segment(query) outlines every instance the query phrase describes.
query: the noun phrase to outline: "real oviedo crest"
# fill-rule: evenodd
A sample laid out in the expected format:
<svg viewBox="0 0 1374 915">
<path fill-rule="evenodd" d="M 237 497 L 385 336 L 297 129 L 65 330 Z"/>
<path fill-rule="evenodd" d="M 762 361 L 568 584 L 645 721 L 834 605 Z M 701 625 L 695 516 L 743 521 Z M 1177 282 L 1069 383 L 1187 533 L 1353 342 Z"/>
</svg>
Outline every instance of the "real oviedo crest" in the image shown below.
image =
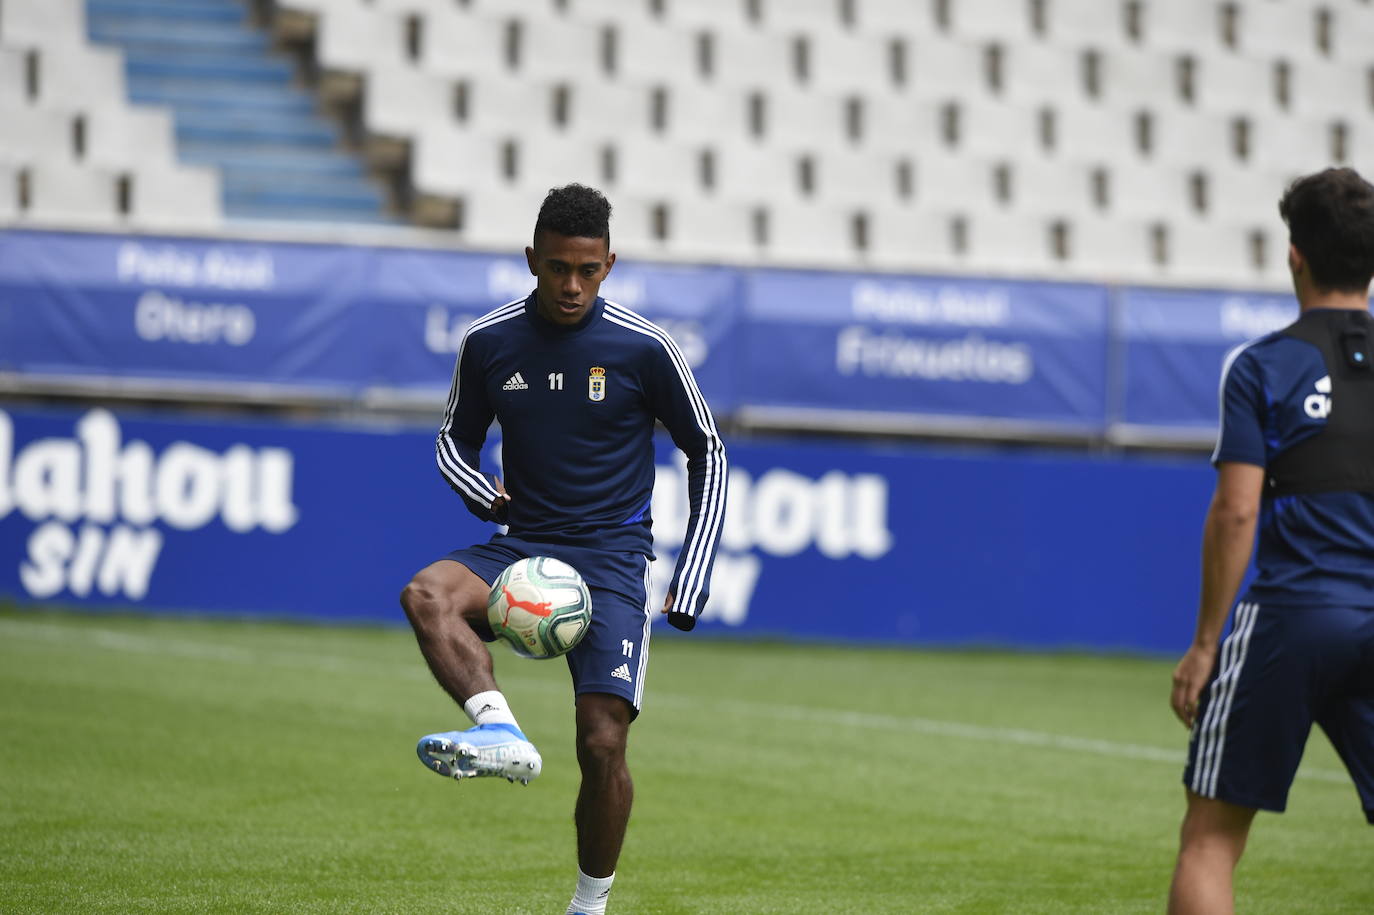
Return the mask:
<svg viewBox="0 0 1374 915">
<path fill-rule="evenodd" d="M 606 368 L 597 366 L 590 368 L 588 394 L 589 400 L 593 402 L 599 402 L 604 400 L 606 391 Z"/>
</svg>

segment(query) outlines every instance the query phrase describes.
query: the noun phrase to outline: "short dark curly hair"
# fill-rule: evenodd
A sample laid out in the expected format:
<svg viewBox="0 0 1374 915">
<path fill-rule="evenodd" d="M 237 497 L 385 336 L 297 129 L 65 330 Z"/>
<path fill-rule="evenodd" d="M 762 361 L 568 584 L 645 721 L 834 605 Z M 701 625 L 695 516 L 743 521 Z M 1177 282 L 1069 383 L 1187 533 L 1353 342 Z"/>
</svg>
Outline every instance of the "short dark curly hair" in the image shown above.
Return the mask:
<svg viewBox="0 0 1374 915">
<path fill-rule="evenodd" d="M 1314 285 L 1323 291 L 1364 292 L 1374 275 L 1374 187 L 1351 168 L 1329 168 L 1300 178 L 1289 186 L 1279 203 L 1279 212 L 1290 230 L 1290 241 L 1308 263 Z"/>
<path fill-rule="evenodd" d="M 609 229 L 611 205 L 604 195 L 596 189 L 577 183 L 573 183 L 549 190 L 541 206 L 534 229 L 534 237 L 537 244 L 539 233 L 547 231 L 570 237 L 605 238 L 609 247 L 610 236 Z"/>
</svg>

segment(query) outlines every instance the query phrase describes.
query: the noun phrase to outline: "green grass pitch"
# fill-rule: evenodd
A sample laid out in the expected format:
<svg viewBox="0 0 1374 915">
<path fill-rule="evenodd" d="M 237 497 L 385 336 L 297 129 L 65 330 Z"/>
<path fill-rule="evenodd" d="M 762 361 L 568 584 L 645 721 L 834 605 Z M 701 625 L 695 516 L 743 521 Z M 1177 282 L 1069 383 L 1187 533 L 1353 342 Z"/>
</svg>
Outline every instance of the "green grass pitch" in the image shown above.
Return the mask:
<svg viewBox="0 0 1374 915">
<path fill-rule="evenodd" d="M 0 622 L 0 912 L 153 912 L 562 913 L 575 877 L 571 809 L 577 784 L 567 672 L 561 661 L 533 663 L 498 648 L 497 671 L 523 726 L 544 752 L 544 775 L 527 789 L 491 779 L 459 784 L 426 773 L 412 752 L 419 734 L 466 725 L 429 677 L 407 631 L 9 611 Z M 658 640 L 650 666 L 646 708 L 630 739 L 637 800 L 611 906 L 613 913 L 1090 913 L 1163 911 L 1181 808 L 1180 763 L 1186 736 L 1166 708 L 1169 662 L 1116 657 L 901 651 L 723 642 L 689 637 Z M 1248 913 L 1374 912 L 1373 839 L 1350 785 L 1323 736 L 1315 735 L 1285 816 L 1260 815 L 1238 878 L 1238 909 Z"/>
</svg>

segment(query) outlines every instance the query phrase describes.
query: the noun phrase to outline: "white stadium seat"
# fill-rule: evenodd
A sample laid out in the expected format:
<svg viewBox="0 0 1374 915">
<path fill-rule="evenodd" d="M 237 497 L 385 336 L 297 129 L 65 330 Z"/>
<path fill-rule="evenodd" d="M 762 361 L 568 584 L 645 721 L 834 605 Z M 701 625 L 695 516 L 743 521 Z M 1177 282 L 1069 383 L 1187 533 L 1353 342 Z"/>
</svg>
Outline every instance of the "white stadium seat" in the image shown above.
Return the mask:
<svg viewBox="0 0 1374 915">
<path fill-rule="evenodd" d="M 1111 215 L 1143 220 L 1153 219 L 1158 220 L 1186 214 L 1193 218 L 1197 215 L 1192 177 L 1193 171 L 1181 166 L 1149 164 L 1121 164 L 1111 168 L 1107 191 L 1107 211 Z"/>
<path fill-rule="evenodd" d="M 1194 165 L 1211 164 L 1221 166 L 1241 161 L 1236 148 L 1234 119 L 1231 115 L 1202 111 L 1176 109 L 1159 109 L 1150 115 L 1150 145 L 1148 159 L 1155 162 Z"/>
<path fill-rule="evenodd" d="M 710 71 L 707 75 L 711 84 L 766 89 L 779 89 L 799 85 L 793 36 L 753 31 L 737 31 L 717 30 L 712 34 L 709 44 Z"/>
<path fill-rule="evenodd" d="M 840 95 L 826 92 L 783 89 L 761 94 L 762 136 L 765 142 L 787 148 L 837 148 L 849 144 L 847 99 Z"/>
<path fill-rule="evenodd" d="M 1231 166 L 1209 170 L 1205 173 L 1206 199 L 1206 212 L 1209 219 L 1238 222 L 1260 226 L 1267 224 L 1277 225 L 1281 222 L 1277 205 L 1289 181 L 1286 172 L 1261 168 L 1244 168 Z"/>
<path fill-rule="evenodd" d="M 1090 45 L 1112 53 L 1125 47 L 1127 39 L 1121 0 L 1046 0 L 1046 38 L 1056 46 L 1071 47 Z"/>
<path fill-rule="evenodd" d="M 1101 103 L 1119 108 L 1181 104 L 1176 56 L 1167 52 L 1150 49 L 1125 48 L 1098 55 L 1098 91 Z"/>
<path fill-rule="evenodd" d="M 953 248 L 950 225 L 952 216 L 949 212 L 925 207 L 874 206 L 867 211 L 867 247 L 863 258 L 868 264 L 882 269 L 911 271 L 924 270 L 949 270 L 960 262 Z"/>
<path fill-rule="evenodd" d="M 54 43 L 38 49 L 37 103 L 48 107 L 121 108 L 126 104 L 124 60 L 121 51 L 79 43 Z"/>
<path fill-rule="evenodd" d="M 505 184 L 508 180 L 505 170 L 504 153 L 507 143 L 514 142 L 507 137 L 461 129 L 452 126 L 436 125 L 427 129 L 417 137 L 413 147 L 411 165 L 413 183 L 420 192 L 443 197 L 458 197 L 470 189 Z"/>
<path fill-rule="evenodd" d="M 65 46 L 86 41 L 86 11 L 85 0 L 5 0 L 0 6 L 0 41 L 13 47 L 43 47 L 54 44 Z"/>
<path fill-rule="evenodd" d="M 925 96 L 975 98 L 989 91 L 987 75 L 986 50 L 982 44 L 933 36 L 911 40 L 906 43 L 906 84 L 909 92 Z"/>
<path fill-rule="evenodd" d="M 466 243 L 478 248 L 506 253 L 518 252 L 530 244 L 533 224 L 547 189 L 514 188 L 504 185 L 478 185 L 467 189 L 461 194 L 462 214 L 459 232 Z M 613 217 L 612 231 L 616 228 Z"/>
<path fill-rule="evenodd" d="M 972 156 L 935 153 L 922 153 L 914 158 L 914 201 L 917 206 L 941 209 L 992 210 L 998 207 L 995 182 L 995 163 L 991 158 Z"/>
<path fill-rule="evenodd" d="M 14 220 L 19 215 L 19 189 L 20 171 L 18 167 L 0 162 L 0 224 Z"/>
<path fill-rule="evenodd" d="M 984 211 L 965 214 L 966 249 L 961 255 L 969 266 L 994 273 L 1044 273 L 1054 265 L 1051 225 L 1053 220 L 1046 216 L 1008 212 Z"/>
<path fill-rule="evenodd" d="M 115 109 L 109 108 L 92 111 L 85 115 L 85 162 L 124 171 L 162 165 L 172 167 L 176 161 L 176 143 L 173 119 L 170 110 L 140 106 Z"/>
<path fill-rule="evenodd" d="M 612 74 L 616 80 L 635 80 L 673 84 L 695 81 L 699 76 L 697 36 L 689 30 L 652 23 L 646 23 L 632 26 L 622 22 L 613 23 L 614 47 Z"/>
<path fill-rule="evenodd" d="M 828 91 L 862 93 L 897 89 L 893 63 L 892 39 L 887 37 L 831 32 L 818 32 L 807 37 L 808 74 L 806 82 L 809 86 Z"/>
<path fill-rule="evenodd" d="M 592 24 L 533 17 L 528 17 L 518 21 L 515 69 L 522 77 L 538 79 L 556 79 L 590 75 L 603 72 L 603 44 L 601 27 Z"/>
<path fill-rule="evenodd" d="M 1316 31 L 1316 7 L 1308 0 L 1251 0 L 1236 6 L 1238 12 L 1237 35 L 1237 52 L 1258 59 L 1266 59 L 1276 57 L 1302 57 L 1315 58 L 1317 54 Z"/>
<path fill-rule="evenodd" d="M 1330 115 L 1369 118 L 1371 113 L 1371 81 L 1368 61 L 1363 65 L 1312 60 L 1304 61 L 1294 60 L 1291 66 L 1290 100 L 1288 110 L 1302 116 Z"/>
<path fill-rule="evenodd" d="M 680 85 L 669 88 L 666 97 L 666 122 L 664 131 L 667 135 L 684 139 L 700 139 L 704 125 L 708 125 L 713 139 L 728 142 L 738 141 L 751 136 L 750 93 L 743 89 L 731 87 L 714 88 L 696 85 Z"/>
<path fill-rule="evenodd" d="M 690 197 L 675 197 L 667 204 L 666 247 L 673 255 L 690 259 L 720 261 L 747 261 L 757 255 L 754 235 L 755 207 L 742 203 Z"/>
<path fill-rule="evenodd" d="M 189 166 L 139 169 L 131 177 L 130 210 L 128 216 L 131 223 L 144 228 L 162 230 L 213 231 L 221 227 L 223 220 L 219 174 L 215 169 Z"/>
<path fill-rule="evenodd" d="M 69 162 L 74 160 L 75 154 L 73 114 L 66 111 L 23 106 L 0 108 L 0 163 L 22 164 L 41 161 L 50 162 Z"/>
<path fill-rule="evenodd" d="M 393 137 L 408 138 L 430 126 L 446 124 L 455 120 L 454 86 L 449 80 L 409 66 L 380 64 L 369 69 L 364 79 L 361 110 L 364 128 L 370 133 Z"/>
<path fill-rule="evenodd" d="M 844 4 L 839 0 L 758 0 L 761 27 L 790 34 L 799 31 L 814 34 L 832 34 L 844 27 L 843 10 Z"/>
<path fill-rule="evenodd" d="M 937 29 L 931 0 L 853 0 L 856 30 L 868 34 L 914 36 L 934 35 Z"/>
<path fill-rule="evenodd" d="M 1336 160 L 1331 141 L 1331 120 L 1323 117 L 1273 116 L 1255 120 L 1252 125 L 1248 163 L 1256 167 L 1295 172 L 1312 172 Z M 1362 152 L 1366 147 L 1357 142 L 1350 148 Z M 1352 126 L 1359 126 L 1361 121 L 1351 121 Z"/>
<path fill-rule="evenodd" d="M 798 201 L 802 195 L 799 172 L 801 156 L 795 153 L 782 153 L 761 145 L 743 142 L 718 146 L 715 160 L 714 193 L 722 199 L 759 204 Z"/>
<path fill-rule="evenodd" d="M 1009 178 L 1009 207 L 1020 212 L 1045 214 L 1080 215 L 1092 213 L 1096 208 L 1094 198 L 1094 176 L 1098 168 L 1081 162 L 1022 157 L 1007 161 L 1005 165 Z"/>
<path fill-rule="evenodd" d="M 1038 108 L 994 101 L 967 99 L 954 104 L 954 132 L 952 146 L 963 153 L 986 154 L 1000 154 L 1009 149 L 1021 150 L 1023 154 L 1033 154 L 1042 148 L 1042 118 Z"/>
<path fill-rule="evenodd" d="M 355 4 L 351 5 L 332 5 L 322 12 L 318 26 L 316 44 L 319 63 L 327 70 L 363 73 L 375 65 L 398 65 L 405 60 L 405 18 L 397 12 Z"/>
<path fill-rule="evenodd" d="M 1026 42 L 1009 44 L 1000 49 L 1001 67 L 1001 84 L 997 94 L 1002 98 L 1022 102 L 1052 101 L 1063 104 L 1083 103 L 1088 100 L 1084 77 L 1085 64 L 1082 54 L 1069 48 Z"/>
<path fill-rule="evenodd" d="M 1195 103 L 1201 109 L 1220 112 L 1250 112 L 1262 114 L 1278 113 L 1280 109 L 1276 87 L 1275 67 L 1271 61 L 1223 54 L 1202 56 L 1193 63 Z"/>
<path fill-rule="evenodd" d="M 1221 53 L 1225 47 L 1222 41 L 1222 8 L 1226 0 L 1136 0 L 1141 14 L 1140 28 L 1143 46 L 1166 51 L 1186 51 L 1202 53 Z"/>
<path fill-rule="evenodd" d="M 481 74 L 499 74 L 507 70 L 507 39 L 510 23 L 509 18 L 462 12 L 455 8 L 447 7 L 441 11 L 428 14 L 424 21 L 419 59 L 420 67 L 436 75 L 459 77 Z"/>
<path fill-rule="evenodd" d="M 1081 216 L 1068 222 L 1066 270 L 1077 277 L 1110 282 L 1149 281 L 1158 277 L 1158 267 L 1153 256 L 1154 221 L 1116 216 L 1107 217 Z"/>
<path fill-rule="evenodd" d="M 46 224 L 100 228 L 114 228 L 119 221 L 116 175 L 107 170 L 56 162 L 35 162 L 27 168 L 29 196 L 26 218 Z"/>
<path fill-rule="evenodd" d="M 517 186 L 544 190 L 574 182 L 596 187 L 604 185 L 603 160 L 601 147 L 581 139 L 557 135 L 548 135 L 540 137 L 521 137 L 514 150 L 514 180 Z"/>
<path fill-rule="evenodd" d="M 915 194 L 915 166 L 910 157 L 891 152 L 878 150 L 822 150 L 814 156 L 816 197 L 828 203 L 858 205 L 896 205 Z"/>
<path fill-rule="evenodd" d="M 700 141 L 666 139 L 659 137 L 629 135 L 616 137 L 613 146 L 613 174 L 609 183 L 614 190 L 643 195 L 658 193 L 676 197 L 692 197 L 703 193 L 703 159 L 706 149 Z"/>
<path fill-rule="evenodd" d="M 663 0 L 664 16 L 667 21 L 694 27 L 704 27 L 725 31 L 741 31 L 752 27 L 753 23 L 749 16 L 747 0 Z"/>
<path fill-rule="evenodd" d="M 767 208 L 763 248 L 765 257 L 773 262 L 806 267 L 842 267 L 853 262 L 856 255 L 854 224 L 856 212 L 853 208 L 805 202 L 799 203 L 774 201 Z"/>
<path fill-rule="evenodd" d="M 1029 41 L 1033 38 L 1031 0 L 956 0 L 947 4 L 950 18 L 949 29 L 954 35 L 971 39 L 1005 39 L 1013 41 Z"/>
<path fill-rule="evenodd" d="M 466 128 L 484 131 L 528 131 L 537 134 L 555 129 L 554 110 L 558 83 L 540 80 L 513 79 L 500 74 L 471 76 L 458 81 L 456 90 L 461 104 L 455 103 L 459 121 Z"/>
<path fill-rule="evenodd" d="M 864 105 L 862 144 L 866 148 L 899 152 L 947 150 L 949 143 L 946 136 L 944 115 L 947 103 L 938 100 L 886 93 L 868 95 Z"/>
<path fill-rule="evenodd" d="M 9 108 L 25 105 L 29 103 L 28 76 L 28 56 L 30 52 L 24 49 L 0 46 L 0 107 Z"/>
</svg>

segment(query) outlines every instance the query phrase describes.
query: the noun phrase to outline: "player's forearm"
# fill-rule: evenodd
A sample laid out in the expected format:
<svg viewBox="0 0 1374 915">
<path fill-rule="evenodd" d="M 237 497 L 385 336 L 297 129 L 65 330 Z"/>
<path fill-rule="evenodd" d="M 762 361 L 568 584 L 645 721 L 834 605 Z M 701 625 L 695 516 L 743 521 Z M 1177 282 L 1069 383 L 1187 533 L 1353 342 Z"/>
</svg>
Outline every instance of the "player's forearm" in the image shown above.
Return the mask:
<svg viewBox="0 0 1374 915">
<path fill-rule="evenodd" d="M 1202 560 L 1202 588 L 1194 644 L 1215 648 L 1251 558 L 1257 522 L 1257 512 L 1248 506 L 1231 505 L 1220 499 L 1214 499 L 1204 525 Z"/>
</svg>

